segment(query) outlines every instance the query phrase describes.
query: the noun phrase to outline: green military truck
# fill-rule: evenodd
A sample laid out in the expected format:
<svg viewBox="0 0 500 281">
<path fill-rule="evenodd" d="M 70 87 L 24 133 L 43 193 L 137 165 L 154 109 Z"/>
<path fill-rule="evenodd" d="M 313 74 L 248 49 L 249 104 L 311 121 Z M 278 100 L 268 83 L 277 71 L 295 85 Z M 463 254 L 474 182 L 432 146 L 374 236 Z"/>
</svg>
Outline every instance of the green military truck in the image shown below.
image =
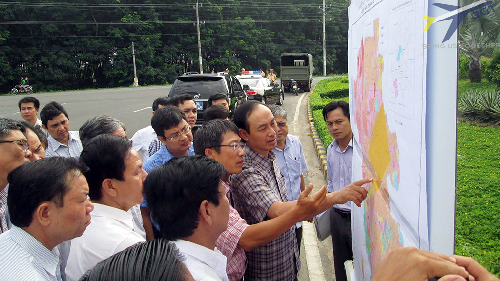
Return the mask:
<svg viewBox="0 0 500 281">
<path fill-rule="evenodd" d="M 290 82 L 292 79 L 296 81 L 299 88 L 306 92 L 310 92 L 312 82 L 313 66 L 312 54 L 302 53 L 283 53 L 281 56 L 281 74 L 280 76 L 282 87 L 286 92 L 291 92 L 291 84 Z"/>
</svg>

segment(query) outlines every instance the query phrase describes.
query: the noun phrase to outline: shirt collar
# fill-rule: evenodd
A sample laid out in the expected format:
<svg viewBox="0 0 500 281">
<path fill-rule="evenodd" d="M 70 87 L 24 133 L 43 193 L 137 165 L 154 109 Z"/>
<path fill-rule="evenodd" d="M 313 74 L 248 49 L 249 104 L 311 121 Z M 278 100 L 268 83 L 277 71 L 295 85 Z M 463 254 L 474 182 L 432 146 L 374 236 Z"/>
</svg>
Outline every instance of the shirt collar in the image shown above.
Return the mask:
<svg viewBox="0 0 500 281">
<path fill-rule="evenodd" d="M 57 277 L 57 269 L 60 263 L 59 251 L 57 247 L 56 247 L 51 251 L 48 249 L 39 241 L 27 232 L 20 228 L 15 226 L 10 229 L 10 236 L 12 240 L 26 250 L 29 254 L 33 256 L 34 260 L 39 264 L 51 275 Z"/>
<path fill-rule="evenodd" d="M 271 162 L 275 160 L 276 158 L 276 156 L 274 152 L 273 151 L 269 151 L 268 157 L 265 157 L 249 148 L 247 144 L 244 149 L 246 154 L 245 155 L 245 160 L 250 159 L 254 159 L 258 161 L 262 161 Z"/>
<path fill-rule="evenodd" d="M 189 241 L 178 239 L 180 240 L 173 241 L 181 253 L 188 255 L 206 264 L 216 272 L 220 276 L 222 280 L 228 280 L 227 274 L 226 272 L 227 258 L 216 248 L 212 250 L 201 245 Z"/>
<path fill-rule="evenodd" d="M 341 152 L 342 153 L 348 150 L 349 146 L 351 149 L 353 146 L 353 140 L 352 137 L 348 144 L 345 150 L 344 151 L 340 151 L 340 147 L 339 147 L 338 142 L 335 138 L 330 145 L 331 146 L 338 152 Z"/>
<path fill-rule="evenodd" d="M 162 154 L 166 156 L 169 160 L 173 158 L 175 158 L 175 155 L 174 157 L 163 143 L 162 142 L 160 150 L 162 151 Z M 195 155 L 194 150 L 193 142 L 191 142 L 191 144 L 188 150 L 188 156 L 193 156 Z"/>
<path fill-rule="evenodd" d="M 67 146 L 63 144 L 56 140 L 50 135 L 49 135 L 47 139 L 48 139 L 49 146 L 53 147 L 54 149 L 54 150 L 60 147 L 61 146 Z M 68 148 L 72 142 L 76 139 L 74 135 L 73 137 L 74 132 L 73 131 L 69 131 L 68 134 L 68 146 L 67 144 Z"/>
<path fill-rule="evenodd" d="M 117 208 L 106 205 L 105 205 L 98 203 L 93 203 L 94 207 L 93 211 L 91 213 L 91 217 L 104 217 L 116 220 L 124 224 L 128 227 L 133 230 L 133 218 L 131 213 Z"/>
</svg>

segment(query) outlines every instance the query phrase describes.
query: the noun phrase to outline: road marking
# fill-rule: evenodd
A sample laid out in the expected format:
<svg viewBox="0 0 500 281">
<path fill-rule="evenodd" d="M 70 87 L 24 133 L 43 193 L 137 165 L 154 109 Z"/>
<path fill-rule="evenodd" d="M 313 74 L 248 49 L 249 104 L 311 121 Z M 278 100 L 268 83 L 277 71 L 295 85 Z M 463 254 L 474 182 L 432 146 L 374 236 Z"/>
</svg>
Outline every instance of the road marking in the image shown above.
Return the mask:
<svg viewBox="0 0 500 281">
<path fill-rule="evenodd" d="M 152 109 L 152 107 L 147 107 L 137 110 L 133 111 L 133 113 L 139 112 L 147 109 Z"/>
<path fill-rule="evenodd" d="M 296 133 L 295 130 L 295 128 L 297 128 L 298 117 L 299 115 L 301 103 L 303 98 L 304 98 L 305 94 L 305 93 L 301 95 L 296 106 L 294 117 L 293 124 L 293 132 Z"/>
<path fill-rule="evenodd" d="M 20 114 L 20 112 L 16 112 L 14 113 L 13 114 L 13 115 Z"/>
</svg>

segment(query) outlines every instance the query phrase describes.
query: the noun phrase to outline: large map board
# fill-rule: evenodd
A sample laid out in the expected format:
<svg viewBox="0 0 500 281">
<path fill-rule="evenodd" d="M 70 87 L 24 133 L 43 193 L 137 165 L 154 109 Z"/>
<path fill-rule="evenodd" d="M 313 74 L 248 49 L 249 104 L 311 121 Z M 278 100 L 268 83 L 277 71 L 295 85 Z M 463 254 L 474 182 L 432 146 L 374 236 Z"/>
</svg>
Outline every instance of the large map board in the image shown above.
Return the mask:
<svg viewBox="0 0 500 281">
<path fill-rule="evenodd" d="M 427 214 L 425 125 L 426 121 L 426 51 L 423 47 L 427 40 L 424 31 L 425 22 L 421 17 L 427 13 L 427 1 L 417 0 L 394 1 L 388 0 L 352 0 L 349 11 L 349 72 L 351 123 L 353 130 L 354 145 L 353 164 L 353 181 L 373 177 L 374 181 L 370 187 L 368 196 L 360 208 L 353 208 L 353 249 L 356 280 L 370 280 L 372 275 L 386 255 L 393 249 L 404 246 L 410 246 L 429 250 L 429 240 Z"/>
</svg>

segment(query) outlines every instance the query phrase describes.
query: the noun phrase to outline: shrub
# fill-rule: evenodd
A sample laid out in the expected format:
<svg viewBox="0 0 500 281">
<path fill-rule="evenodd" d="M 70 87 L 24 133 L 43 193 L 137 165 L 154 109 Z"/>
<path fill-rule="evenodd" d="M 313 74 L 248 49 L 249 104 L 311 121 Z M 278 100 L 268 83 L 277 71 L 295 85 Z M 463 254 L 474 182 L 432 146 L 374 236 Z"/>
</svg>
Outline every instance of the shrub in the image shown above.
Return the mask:
<svg viewBox="0 0 500 281">
<path fill-rule="evenodd" d="M 494 53 L 492 58 L 487 68 L 487 79 L 492 82 L 496 84 L 498 86 L 500 86 L 500 49 L 496 49 Z"/>
<path fill-rule="evenodd" d="M 467 92 L 466 94 L 459 98 L 459 106 L 458 111 L 460 116 L 465 118 L 469 120 L 482 122 L 487 123 L 500 124 L 500 94 L 495 91 L 476 91 L 472 90 Z"/>
<path fill-rule="evenodd" d="M 459 72 L 458 70 L 459 79 L 468 79 L 469 77 L 469 62 L 466 56 L 464 55 L 460 55 L 459 58 Z"/>
<path fill-rule="evenodd" d="M 489 75 L 489 71 L 488 70 L 491 63 L 491 58 L 482 57 L 481 60 L 482 75 L 482 79 L 487 79 Z"/>
</svg>

